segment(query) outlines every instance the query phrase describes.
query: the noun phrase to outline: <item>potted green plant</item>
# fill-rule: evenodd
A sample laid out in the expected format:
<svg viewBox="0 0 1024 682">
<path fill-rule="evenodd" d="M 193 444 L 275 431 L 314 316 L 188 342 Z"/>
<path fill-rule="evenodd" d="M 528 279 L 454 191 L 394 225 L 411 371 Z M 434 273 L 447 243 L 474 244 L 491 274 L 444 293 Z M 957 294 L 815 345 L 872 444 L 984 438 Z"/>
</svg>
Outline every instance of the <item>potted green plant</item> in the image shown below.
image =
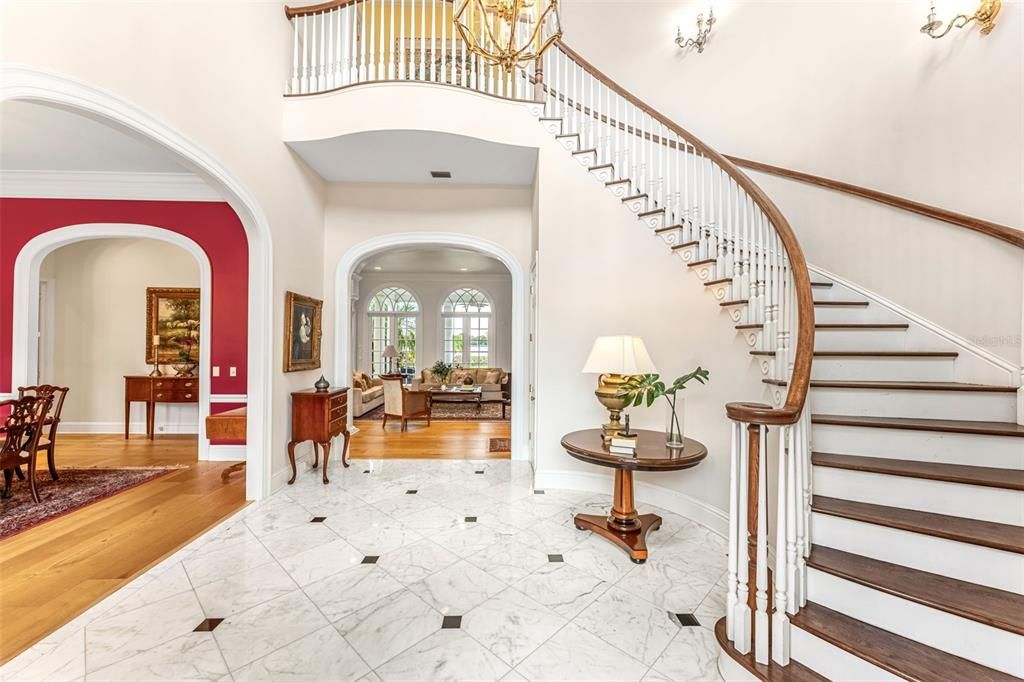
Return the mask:
<svg viewBox="0 0 1024 682">
<path fill-rule="evenodd" d="M 693 379 L 704 385 L 709 380 L 709 371 L 699 366 L 696 369 L 675 379 L 672 383 L 668 384 L 661 380 L 658 374 L 631 375 L 617 395 L 627 399 L 627 405 L 638 407 L 645 404 L 650 408 L 658 397 L 664 397 L 669 407 L 667 416 L 666 433 L 666 443 L 668 447 L 677 448 L 683 447 L 683 431 L 677 411 L 678 401 L 677 392 L 682 389 Z"/>
<path fill-rule="evenodd" d="M 430 370 L 433 379 L 438 383 L 443 385 L 447 383 L 453 368 L 451 364 L 443 361 L 444 360 L 437 360 L 432 366 Z"/>
</svg>

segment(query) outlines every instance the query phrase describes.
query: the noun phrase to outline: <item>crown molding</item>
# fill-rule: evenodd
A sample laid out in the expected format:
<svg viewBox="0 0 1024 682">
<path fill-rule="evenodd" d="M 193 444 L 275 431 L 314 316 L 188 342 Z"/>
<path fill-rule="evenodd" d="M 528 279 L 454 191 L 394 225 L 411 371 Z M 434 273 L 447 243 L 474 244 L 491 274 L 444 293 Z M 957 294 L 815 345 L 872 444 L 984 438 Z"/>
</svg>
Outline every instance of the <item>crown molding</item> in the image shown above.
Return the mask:
<svg viewBox="0 0 1024 682">
<path fill-rule="evenodd" d="M 0 196 L 7 198 L 96 199 L 119 200 L 186 201 L 220 202 L 225 200 L 217 191 L 198 176 L 187 173 L 65 171 L 40 171 L 6 170 L 0 172 Z"/>
</svg>

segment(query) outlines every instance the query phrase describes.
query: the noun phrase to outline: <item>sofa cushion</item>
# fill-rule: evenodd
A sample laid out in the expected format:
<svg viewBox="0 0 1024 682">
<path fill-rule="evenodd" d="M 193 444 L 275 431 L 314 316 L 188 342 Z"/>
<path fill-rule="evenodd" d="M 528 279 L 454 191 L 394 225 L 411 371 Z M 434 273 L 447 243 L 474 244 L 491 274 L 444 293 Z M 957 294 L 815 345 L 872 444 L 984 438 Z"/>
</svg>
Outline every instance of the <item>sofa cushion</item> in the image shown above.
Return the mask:
<svg viewBox="0 0 1024 682">
<path fill-rule="evenodd" d="M 480 370 L 479 375 L 484 375 L 478 383 L 492 385 L 490 384 L 498 385 L 501 383 L 503 372 L 499 369 Z"/>
<path fill-rule="evenodd" d="M 373 386 L 362 391 L 362 402 L 366 403 L 375 400 L 383 395 L 383 386 Z"/>
</svg>

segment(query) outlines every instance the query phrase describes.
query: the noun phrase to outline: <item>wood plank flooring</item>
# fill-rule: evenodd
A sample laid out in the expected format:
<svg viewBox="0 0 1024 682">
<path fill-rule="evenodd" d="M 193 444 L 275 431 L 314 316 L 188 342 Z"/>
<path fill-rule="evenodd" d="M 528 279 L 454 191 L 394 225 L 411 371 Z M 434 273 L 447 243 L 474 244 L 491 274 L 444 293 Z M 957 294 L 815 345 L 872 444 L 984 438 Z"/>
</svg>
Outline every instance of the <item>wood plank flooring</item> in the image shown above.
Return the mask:
<svg viewBox="0 0 1024 682">
<path fill-rule="evenodd" d="M 125 442 L 122 436 L 64 434 L 58 439 L 57 467 L 106 467 L 186 464 L 190 466 L 31 529 L 0 542 L 0 664 L 69 621 L 245 504 L 244 476 L 235 476 L 226 484 L 219 479 L 225 462 L 198 462 L 196 436 L 158 436 L 153 442 L 137 438 Z"/>
<path fill-rule="evenodd" d="M 493 438 L 511 438 L 510 422 L 459 421 L 434 421 L 428 428 L 425 422 L 409 422 L 407 432 L 400 432 L 400 424 L 389 422 L 386 429 L 382 429 L 380 420 L 355 420 L 359 431 L 351 436 L 350 457 L 370 459 L 404 458 L 409 459 L 425 458 L 448 459 L 510 459 L 510 452 L 489 452 L 489 441 Z"/>
</svg>

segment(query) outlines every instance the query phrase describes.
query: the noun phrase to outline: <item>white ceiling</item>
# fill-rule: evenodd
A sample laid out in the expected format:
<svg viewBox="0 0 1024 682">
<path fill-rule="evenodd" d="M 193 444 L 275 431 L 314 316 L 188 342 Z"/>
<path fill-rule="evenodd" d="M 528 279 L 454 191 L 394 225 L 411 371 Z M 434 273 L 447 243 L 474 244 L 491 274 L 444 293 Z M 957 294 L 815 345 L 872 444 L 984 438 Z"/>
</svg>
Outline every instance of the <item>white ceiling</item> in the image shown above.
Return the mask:
<svg viewBox="0 0 1024 682">
<path fill-rule="evenodd" d="M 501 144 L 453 134 L 424 131 L 393 130 L 368 132 L 321 140 L 287 143 L 328 182 L 366 182 L 444 184 L 529 185 L 533 183 L 536 165 L 536 149 Z M 452 179 L 435 179 L 430 176 L 431 169 L 451 171 Z"/>
<path fill-rule="evenodd" d="M 80 171 L 182 173 L 187 171 L 170 154 L 154 144 L 132 137 L 127 133 L 95 120 L 57 108 L 29 102 L 8 100 L 0 103 L 0 169 L 31 171 Z"/>
<path fill-rule="evenodd" d="M 398 273 L 451 274 L 461 275 L 478 274 L 509 274 L 507 268 L 498 260 L 476 251 L 446 246 L 418 245 L 414 246 L 393 248 L 368 257 L 358 266 L 357 271 L 364 275 L 385 275 Z"/>
</svg>

